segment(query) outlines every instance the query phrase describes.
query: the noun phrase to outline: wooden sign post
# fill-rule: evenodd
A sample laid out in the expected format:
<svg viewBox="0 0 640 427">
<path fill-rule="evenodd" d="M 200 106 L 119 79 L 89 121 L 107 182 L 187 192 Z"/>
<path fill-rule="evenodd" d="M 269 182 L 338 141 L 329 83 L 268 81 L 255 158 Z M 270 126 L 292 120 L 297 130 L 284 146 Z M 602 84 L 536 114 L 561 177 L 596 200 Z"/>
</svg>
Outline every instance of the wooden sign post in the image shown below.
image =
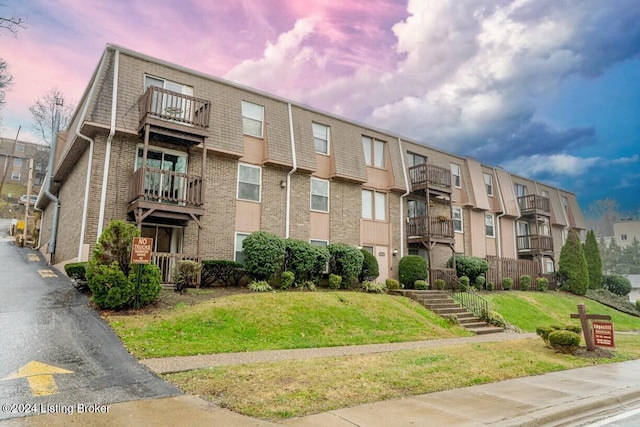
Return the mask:
<svg viewBox="0 0 640 427">
<path fill-rule="evenodd" d="M 139 292 L 142 269 L 142 265 L 150 263 L 153 245 L 153 238 L 138 237 L 134 237 L 132 242 L 131 253 L 131 264 L 137 264 L 137 276 L 134 299 L 134 308 L 136 309 L 140 308 L 140 303 Z"/>
<path fill-rule="evenodd" d="M 595 314 L 587 315 L 586 313 L 586 309 L 584 304 L 578 304 L 578 314 L 571 314 L 570 317 L 573 318 L 578 318 L 580 319 L 584 337 L 588 352 L 589 351 L 594 351 L 596 347 L 594 340 L 594 336 L 591 330 L 588 320 L 611 320 L 611 316 L 607 315 L 599 315 Z M 611 342 L 613 342 L 613 327 L 611 327 Z"/>
</svg>

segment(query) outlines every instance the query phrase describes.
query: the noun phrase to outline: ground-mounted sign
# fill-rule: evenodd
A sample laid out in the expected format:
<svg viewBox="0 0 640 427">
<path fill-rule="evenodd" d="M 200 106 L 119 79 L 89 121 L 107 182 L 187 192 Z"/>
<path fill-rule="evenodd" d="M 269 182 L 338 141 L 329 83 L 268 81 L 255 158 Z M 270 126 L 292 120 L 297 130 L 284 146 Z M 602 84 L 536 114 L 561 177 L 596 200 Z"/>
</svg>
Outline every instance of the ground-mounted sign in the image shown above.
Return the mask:
<svg viewBox="0 0 640 427">
<path fill-rule="evenodd" d="M 139 237 L 134 237 L 133 239 L 131 251 L 131 264 L 149 264 L 151 260 L 151 256 L 153 244 L 153 238 Z"/>
<path fill-rule="evenodd" d="M 591 314 L 586 314 L 586 309 L 584 304 L 578 304 L 578 314 L 571 314 L 570 317 L 580 319 L 586 346 L 588 351 L 594 351 L 597 345 L 601 345 L 613 347 L 614 342 L 613 337 L 613 326 L 611 322 L 595 322 L 595 320 L 611 320 L 611 316 L 607 315 Z M 598 323 L 610 325 L 610 332 L 608 344 L 598 344 L 596 337 L 596 331 L 595 327 Z M 590 319 L 593 323 L 594 327 L 593 334 L 589 324 Z M 598 334 L 606 334 L 604 325 Z M 608 341 L 602 335 L 602 342 Z"/>
<path fill-rule="evenodd" d="M 614 334 L 614 330 L 612 322 L 598 322 L 594 321 L 592 323 L 594 339 L 595 346 L 611 347 L 615 347 Z"/>
</svg>

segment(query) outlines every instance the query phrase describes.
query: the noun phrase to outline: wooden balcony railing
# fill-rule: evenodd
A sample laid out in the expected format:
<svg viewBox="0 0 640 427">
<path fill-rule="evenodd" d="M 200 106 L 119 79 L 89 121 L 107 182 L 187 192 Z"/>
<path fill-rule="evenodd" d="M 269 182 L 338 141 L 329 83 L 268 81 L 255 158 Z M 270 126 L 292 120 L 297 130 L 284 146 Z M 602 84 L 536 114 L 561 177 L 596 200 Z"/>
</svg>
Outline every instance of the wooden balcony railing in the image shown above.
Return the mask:
<svg viewBox="0 0 640 427">
<path fill-rule="evenodd" d="M 203 203 L 202 196 L 203 182 L 200 176 L 152 168 L 144 167 L 136 170 L 130 178 L 128 203 L 141 198 L 145 200 L 194 207 L 200 207 Z"/>
<path fill-rule="evenodd" d="M 451 176 L 451 171 L 445 168 L 426 163 L 424 163 L 410 167 L 408 170 L 411 183 L 413 188 L 426 185 L 430 185 L 440 187 L 450 190 L 452 181 Z"/>
<path fill-rule="evenodd" d="M 517 248 L 519 252 L 527 252 L 536 253 L 549 252 L 553 252 L 553 239 L 551 236 L 537 235 L 527 235 L 523 236 L 517 236 L 516 238 Z"/>
<path fill-rule="evenodd" d="M 211 102 L 206 100 L 200 99 L 154 86 L 150 86 L 140 98 L 139 101 L 140 124 L 150 117 L 201 129 L 207 129 L 209 126 Z"/>
<path fill-rule="evenodd" d="M 200 262 L 201 260 L 196 256 L 189 255 L 185 254 L 175 253 L 153 252 L 151 261 L 157 265 L 160 269 L 162 278 L 162 283 L 174 283 L 172 275 L 173 269 L 178 261 L 189 260 Z"/>
<path fill-rule="evenodd" d="M 416 217 L 408 218 L 407 229 L 407 236 L 414 237 L 445 238 L 453 238 L 454 236 L 453 220 L 448 218 L 444 218 L 429 216 L 418 216 Z"/>
<path fill-rule="evenodd" d="M 539 213 L 550 213 L 550 202 L 549 198 L 533 194 L 529 195 L 518 197 L 518 202 L 522 215 L 532 214 Z"/>
</svg>

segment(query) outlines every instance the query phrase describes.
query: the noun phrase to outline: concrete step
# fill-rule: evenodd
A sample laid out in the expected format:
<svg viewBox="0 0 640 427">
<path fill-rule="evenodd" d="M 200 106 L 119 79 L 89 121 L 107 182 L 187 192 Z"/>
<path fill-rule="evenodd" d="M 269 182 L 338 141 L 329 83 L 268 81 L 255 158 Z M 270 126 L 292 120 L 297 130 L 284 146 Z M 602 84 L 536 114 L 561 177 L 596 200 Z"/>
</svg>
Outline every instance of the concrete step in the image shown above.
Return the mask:
<svg viewBox="0 0 640 427">
<path fill-rule="evenodd" d="M 455 315 L 460 314 L 465 312 L 466 311 L 462 308 L 459 307 L 455 308 L 443 308 L 431 309 L 430 307 L 430 310 L 440 315 Z"/>
<path fill-rule="evenodd" d="M 495 333 L 500 333 L 504 332 L 504 329 L 499 327 L 491 326 L 485 324 L 485 327 L 473 328 L 466 328 L 477 335 L 481 335 Z"/>
<path fill-rule="evenodd" d="M 476 323 L 480 323 L 487 324 L 476 317 L 463 317 L 457 316 L 458 320 L 459 323 L 464 326 L 478 324 Z"/>
<path fill-rule="evenodd" d="M 430 309 L 434 309 L 453 308 L 461 308 L 459 304 L 449 302 L 451 303 L 435 303 L 437 304 L 429 303 L 424 303 L 425 306 Z"/>
</svg>

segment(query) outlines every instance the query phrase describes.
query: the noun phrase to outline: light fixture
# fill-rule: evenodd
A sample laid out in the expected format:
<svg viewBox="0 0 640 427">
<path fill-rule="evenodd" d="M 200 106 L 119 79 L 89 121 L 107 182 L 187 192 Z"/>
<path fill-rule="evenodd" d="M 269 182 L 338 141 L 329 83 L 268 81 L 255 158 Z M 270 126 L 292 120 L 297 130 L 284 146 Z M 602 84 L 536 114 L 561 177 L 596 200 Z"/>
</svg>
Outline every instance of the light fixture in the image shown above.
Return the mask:
<svg viewBox="0 0 640 427">
<path fill-rule="evenodd" d="M 393 253 L 392 251 L 393 256 L 396 256 L 398 254 L 398 250 L 397 249 L 393 249 Z"/>
<path fill-rule="evenodd" d="M 286 186 L 286 182 L 285 180 L 281 180 L 280 184 L 281 188 L 285 188 Z"/>
</svg>

